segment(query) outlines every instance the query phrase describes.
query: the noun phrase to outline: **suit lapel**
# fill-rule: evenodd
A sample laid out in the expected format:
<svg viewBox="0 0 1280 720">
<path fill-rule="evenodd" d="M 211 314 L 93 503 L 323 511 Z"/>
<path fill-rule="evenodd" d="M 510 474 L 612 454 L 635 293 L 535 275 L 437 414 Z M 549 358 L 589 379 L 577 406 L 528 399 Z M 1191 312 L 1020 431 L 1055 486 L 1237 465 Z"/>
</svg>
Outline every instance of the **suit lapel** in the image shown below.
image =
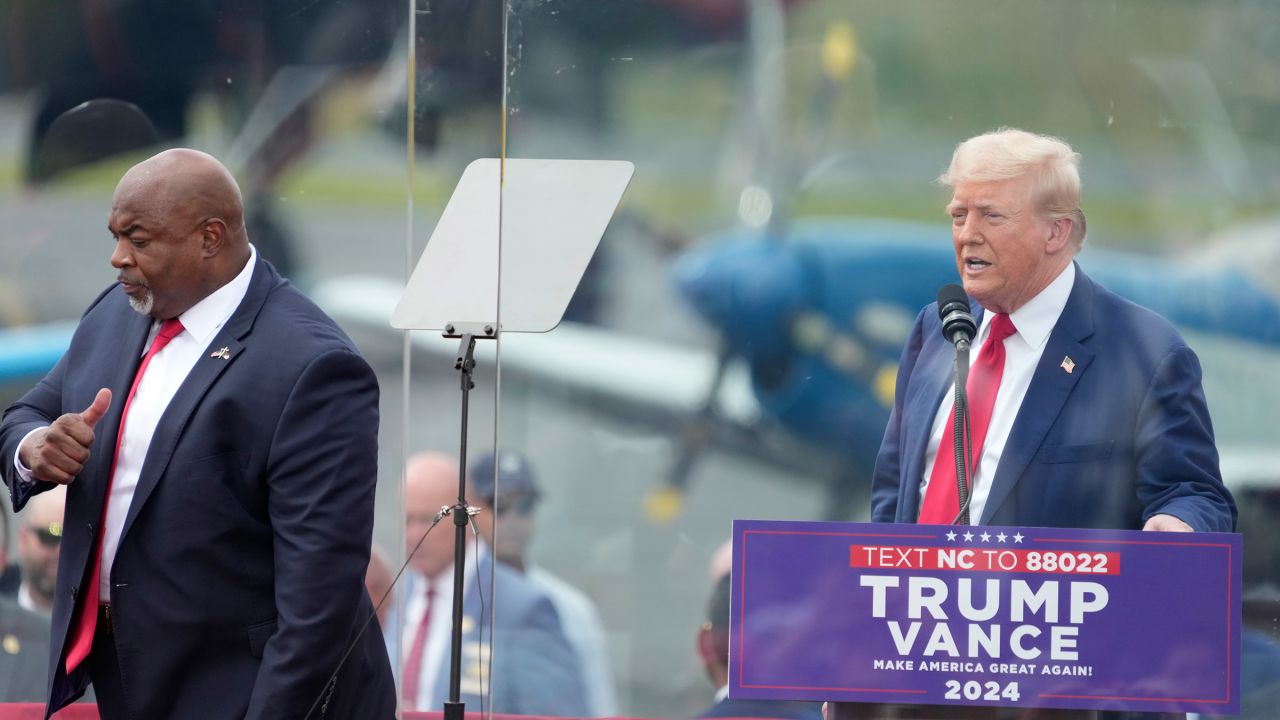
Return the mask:
<svg viewBox="0 0 1280 720">
<path fill-rule="evenodd" d="M 1005 445 L 985 506 L 981 523 L 988 523 L 1023 475 L 1029 463 L 1040 449 L 1045 437 L 1061 412 L 1070 394 L 1091 363 L 1095 353 L 1082 344 L 1093 332 L 1093 282 L 1077 268 L 1074 285 L 1061 315 L 1047 341 Z M 1067 372 L 1061 365 L 1066 357 L 1075 362 L 1071 372 Z"/>
<path fill-rule="evenodd" d="M 246 339 L 259 312 L 278 276 L 269 266 L 259 259 L 245 296 L 240 305 L 204 350 L 162 415 L 151 440 L 134 495 L 121 534 L 122 539 L 127 535 L 134 521 L 165 471 L 192 414 L 215 382 L 240 356 L 246 349 Z"/>
</svg>

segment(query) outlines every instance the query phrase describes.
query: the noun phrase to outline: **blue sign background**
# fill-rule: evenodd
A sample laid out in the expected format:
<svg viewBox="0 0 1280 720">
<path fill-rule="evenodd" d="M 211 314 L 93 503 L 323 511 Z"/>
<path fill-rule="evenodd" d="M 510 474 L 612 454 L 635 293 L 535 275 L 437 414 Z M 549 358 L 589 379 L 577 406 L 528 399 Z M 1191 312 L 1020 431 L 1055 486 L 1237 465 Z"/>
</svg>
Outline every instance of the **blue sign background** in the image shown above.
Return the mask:
<svg viewBox="0 0 1280 720">
<path fill-rule="evenodd" d="M 948 705 L 990 705 L 1233 714 L 1239 709 L 1241 541 L 1239 534 L 1195 534 L 1055 529 L 761 521 L 735 521 L 729 694 L 735 698 L 848 701 Z M 998 611 L 989 619 L 973 620 L 993 599 L 986 596 L 987 580 L 996 580 Z M 937 568 L 939 555 L 955 558 L 966 549 L 974 568 Z M 986 639 L 998 632 L 997 658 L 982 643 L 969 644 L 973 631 Z M 1057 599 L 1057 618 L 1037 602 L 1051 596 Z M 1051 637 L 1063 634 L 1058 660 L 1051 658 Z M 1105 560 L 1105 573 L 1093 572 L 1092 558 Z M 1011 600 L 1017 584 L 1021 598 L 1035 596 L 1030 604 Z M 1025 654 L 1039 653 L 1029 660 L 1015 655 L 1014 644 Z M 1020 620 L 1012 617 L 1015 604 L 1023 610 Z M 911 585 L 918 600 L 912 613 Z M 941 590 L 946 600 L 929 599 Z M 970 601 L 962 612 L 961 593 Z"/>
</svg>

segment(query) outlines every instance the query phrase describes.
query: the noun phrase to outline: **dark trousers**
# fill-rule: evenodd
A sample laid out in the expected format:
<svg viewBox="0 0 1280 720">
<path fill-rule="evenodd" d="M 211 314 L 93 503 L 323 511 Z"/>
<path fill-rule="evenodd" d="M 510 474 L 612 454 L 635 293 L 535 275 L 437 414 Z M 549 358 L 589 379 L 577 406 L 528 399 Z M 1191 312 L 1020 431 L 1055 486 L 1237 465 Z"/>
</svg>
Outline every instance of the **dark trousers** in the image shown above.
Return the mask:
<svg viewBox="0 0 1280 720">
<path fill-rule="evenodd" d="M 126 720 L 131 717 L 125 698 L 122 678 L 108 606 L 104 605 L 100 607 L 92 649 L 87 661 L 100 716 L 102 720 Z"/>
</svg>

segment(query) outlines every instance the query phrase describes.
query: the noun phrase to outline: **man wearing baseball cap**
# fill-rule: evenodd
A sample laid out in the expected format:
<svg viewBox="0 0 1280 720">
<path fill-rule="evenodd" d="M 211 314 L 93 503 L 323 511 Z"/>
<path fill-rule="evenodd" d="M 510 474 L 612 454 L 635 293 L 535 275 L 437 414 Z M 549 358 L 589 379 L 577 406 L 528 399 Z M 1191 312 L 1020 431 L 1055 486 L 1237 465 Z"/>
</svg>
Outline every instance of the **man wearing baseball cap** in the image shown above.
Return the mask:
<svg viewBox="0 0 1280 720">
<path fill-rule="evenodd" d="M 597 717 L 617 716 L 618 709 L 602 623 L 594 604 L 584 593 L 548 571 L 532 564 L 529 558 L 529 550 L 536 528 L 535 511 L 543 495 L 533 468 L 526 457 L 515 452 L 503 451 L 497 454 L 488 453 L 475 460 L 468 469 L 468 500 L 482 509 L 475 519 L 478 529 L 498 560 L 523 574 L 551 598 L 566 634 L 580 661 L 590 715 Z"/>
</svg>

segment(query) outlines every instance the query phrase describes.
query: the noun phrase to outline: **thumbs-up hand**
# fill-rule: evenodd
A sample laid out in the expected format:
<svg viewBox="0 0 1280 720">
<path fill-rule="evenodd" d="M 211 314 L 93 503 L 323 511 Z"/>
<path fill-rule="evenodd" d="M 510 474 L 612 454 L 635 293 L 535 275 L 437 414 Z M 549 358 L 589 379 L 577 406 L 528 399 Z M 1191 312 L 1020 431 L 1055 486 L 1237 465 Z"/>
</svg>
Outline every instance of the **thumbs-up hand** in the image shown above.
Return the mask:
<svg viewBox="0 0 1280 720">
<path fill-rule="evenodd" d="M 83 411 L 63 414 L 48 427 L 31 433 L 19 447 L 19 458 L 36 479 L 61 484 L 68 484 L 78 476 L 90 456 L 90 449 L 95 438 L 94 427 L 107 412 L 111 401 L 111 390 L 102 387 L 97 393 L 92 403 Z"/>
</svg>

